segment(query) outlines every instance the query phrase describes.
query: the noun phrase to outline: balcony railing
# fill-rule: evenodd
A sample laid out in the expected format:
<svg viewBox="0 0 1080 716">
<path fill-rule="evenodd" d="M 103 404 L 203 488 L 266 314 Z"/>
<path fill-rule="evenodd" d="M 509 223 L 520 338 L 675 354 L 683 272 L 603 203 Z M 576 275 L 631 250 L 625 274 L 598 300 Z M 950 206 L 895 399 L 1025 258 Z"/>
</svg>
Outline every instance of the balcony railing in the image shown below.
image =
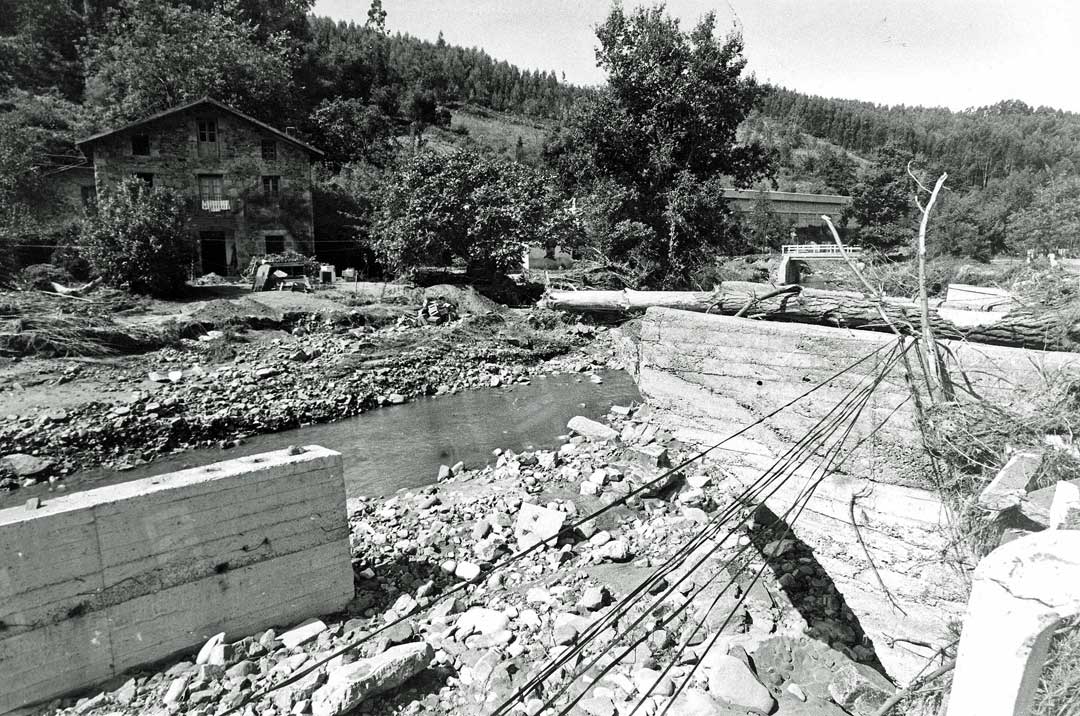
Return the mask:
<svg viewBox="0 0 1080 716">
<path fill-rule="evenodd" d="M 230 211 L 232 207 L 230 199 L 210 198 L 200 198 L 200 207 L 203 212 L 213 213 L 226 212 Z"/>
</svg>

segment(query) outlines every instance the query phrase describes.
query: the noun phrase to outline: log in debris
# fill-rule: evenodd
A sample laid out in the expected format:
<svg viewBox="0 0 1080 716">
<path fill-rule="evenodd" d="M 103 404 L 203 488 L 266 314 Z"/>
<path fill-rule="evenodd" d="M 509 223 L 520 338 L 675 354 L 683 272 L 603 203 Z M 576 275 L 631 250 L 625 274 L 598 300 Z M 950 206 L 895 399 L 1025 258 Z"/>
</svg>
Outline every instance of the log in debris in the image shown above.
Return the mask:
<svg viewBox="0 0 1080 716">
<path fill-rule="evenodd" d="M 919 308 L 914 302 L 901 299 L 887 299 L 880 304 L 858 293 L 820 290 L 795 286 L 781 287 L 745 282 L 725 282 L 710 292 L 654 291 L 549 291 L 540 303 L 547 307 L 571 312 L 631 315 L 653 306 L 762 319 L 817 324 L 852 329 L 886 331 L 893 330 L 882 316 L 882 310 L 890 322 L 907 335 L 918 336 L 920 332 Z M 1080 314 L 1076 311 L 1015 309 L 1008 313 L 994 313 L 932 308 L 930 314 L 931 327 L 936 337 L 1032 349 L 1080 352 Z"/>
</svg>

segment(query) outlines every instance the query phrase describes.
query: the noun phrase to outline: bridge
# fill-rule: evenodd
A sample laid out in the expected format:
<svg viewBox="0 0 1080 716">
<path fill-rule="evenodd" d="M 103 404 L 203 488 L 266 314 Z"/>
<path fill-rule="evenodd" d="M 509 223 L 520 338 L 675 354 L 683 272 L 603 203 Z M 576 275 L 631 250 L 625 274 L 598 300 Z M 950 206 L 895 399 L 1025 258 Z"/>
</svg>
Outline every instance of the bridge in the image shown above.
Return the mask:
<svg viewBox="0 0 1080 716">
<path fill-rule="evenodd" d="M 837 220 L 851 201 L 851 196 L 795 192 L 763 191 L 768 196 L 773 212 L 791 220 L 795 228 L 820 227 L 825 225 L 820 216 L 827 215 Z M 762 190 L 728 188 L 723 190 L 723 196 L 737 213 L 749 213 L 753 211 L 755 203 L 759 200 Z"/>
<path fill-rule="evenodd" d="M 800 282 L 800 263 L 808 261 L 837 260 L 842 260 L 846 258 L 857 259 L 861 258 L 863 254 L 863 248 L 855 246 L 841 246 L 834 244 L 794 244 L 781 246 L 781 259 L 777 274 L 779 284 L 795 284 Z"/>
<path fill-rule="evenodd" d="M 808 260 L 843 259 L 845 255 L 852 258 L 860 258 L 863 251 L 861 247 L 853 246 L 846 246 L 842 248 L 835 244 L 808 244 L 786 245 L 782 246 L 782 256 L 791 259 Z"/>
</svg>

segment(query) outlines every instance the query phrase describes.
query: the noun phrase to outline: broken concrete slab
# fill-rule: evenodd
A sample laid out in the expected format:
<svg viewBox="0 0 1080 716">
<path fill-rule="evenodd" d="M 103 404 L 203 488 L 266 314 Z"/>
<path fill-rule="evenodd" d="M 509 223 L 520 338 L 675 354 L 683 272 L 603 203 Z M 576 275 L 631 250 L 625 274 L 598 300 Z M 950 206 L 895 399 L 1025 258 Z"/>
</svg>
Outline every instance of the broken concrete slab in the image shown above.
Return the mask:
<svg viewBox="0 0 1080 716">
<path fill-rule="evenodd" d="M 1042 460 L 1042 453 L 1023 451 L 1015 453 L 987 486 L 981 492 L 978 499 L 980 505 L 988 510 L 1000 511 L 1019 506 L 1024 496 L 1032 489 L 1037 470 Z"/>
<path fill-rule="evenodd" d="M 609 441 L 613 441 L 618 438 L 619 434 L 615 430 L 608 426 L 583 416 L 576 416 L 571 418 L 567 425 L 568 429 L 577 434 L 598 442 Z"/>
<path fill-rule="evenodd" d="M 434 651 L 428 642 L 418 642 L 393 647 L 378 656 L 345 664 L 331 671 L 325 684 L 312 694 L 311 707 L 314 716 L 337 716 L 353 710 L 369 697 L 397 688 L 428 666 L 434 658 Z"/>
</svg>

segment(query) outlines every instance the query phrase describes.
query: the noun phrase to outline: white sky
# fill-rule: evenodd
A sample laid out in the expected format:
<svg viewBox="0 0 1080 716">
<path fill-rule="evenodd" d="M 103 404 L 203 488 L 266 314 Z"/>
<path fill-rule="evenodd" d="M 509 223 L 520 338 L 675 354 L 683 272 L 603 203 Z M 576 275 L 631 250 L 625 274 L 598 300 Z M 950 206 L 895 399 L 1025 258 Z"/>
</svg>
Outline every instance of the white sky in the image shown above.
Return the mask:
<svg viewBox="0 0 1080 716">
<path fill-rule="evenodd" d="M 1013 98 L 1080 112 L 1080 0 L 717 0 L 668 0 L 668 11 L 682 19 L 683 29 L 689 29 L 704 12 L 715 10 L 721 31 L 737 25 L 743 30 L 750 67 L 759 79 L 808 93 L 894 104 L 923 104 L 961 109 Z M 599 84 L 605 77 L 595 65 L 595 28 L 610 8 L 609 0 L 383 0 L 389 30 L 434 40 L 441 29 L 448 43 L 482 48 L 497 59 L 505 59 L 524 68 L 556 70 L 575 84 Z M 366 18 L 369 0 L 317 0 L 314 13 L 362 23 Z M 637 3 L 626 0 L 628 10 Z"/>
</svg>

